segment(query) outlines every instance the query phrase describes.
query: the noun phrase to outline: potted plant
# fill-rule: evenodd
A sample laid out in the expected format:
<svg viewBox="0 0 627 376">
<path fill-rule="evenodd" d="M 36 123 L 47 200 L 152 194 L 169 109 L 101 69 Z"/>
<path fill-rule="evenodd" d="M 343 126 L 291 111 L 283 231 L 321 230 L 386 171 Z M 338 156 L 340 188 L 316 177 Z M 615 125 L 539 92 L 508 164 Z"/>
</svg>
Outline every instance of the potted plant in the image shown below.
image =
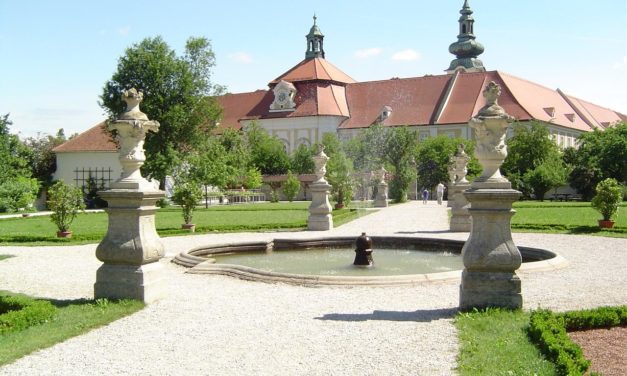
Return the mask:
<svg viewBox="0 0 627 376">
<path fill-rule="evenodd" d="M 83 195 L 80 189 L 64 183 L 63 181 L 58 181 L 48 190 L 48 208 L 52 211 L 51 220 L 58 227 L 57 237 L 71 238 L 72 233 L 69 229 L 78 212 L 84 210 L 85 206 L 83 199 Z"/>
<path fill-rule="evenodd" d="M 612 228 L 614 224 L 613 218 L 617 212 L 622 199 L 622 191 L 620 186 L 616 180 L 611 178 L 608 178 L 597 184 L 596 191 L 596 196 L 593 198 L 591 203 L 593 208 L 600 212 L 604 219 L 598 221 L 600 228 Z"/>
<path fill-rule="evenodd" d="M 181 206 L 184 223 L 181 228 L 194 232 L 195 230 L 195 224 L 192 224 L 193 212 L 197 204 L 202 197 L 202 192 L 199 186 L 192 181 L 188 182 L 182 183 L 175 187 L 172 198 L 172 201 L 176 204 Z"/>
</svg>

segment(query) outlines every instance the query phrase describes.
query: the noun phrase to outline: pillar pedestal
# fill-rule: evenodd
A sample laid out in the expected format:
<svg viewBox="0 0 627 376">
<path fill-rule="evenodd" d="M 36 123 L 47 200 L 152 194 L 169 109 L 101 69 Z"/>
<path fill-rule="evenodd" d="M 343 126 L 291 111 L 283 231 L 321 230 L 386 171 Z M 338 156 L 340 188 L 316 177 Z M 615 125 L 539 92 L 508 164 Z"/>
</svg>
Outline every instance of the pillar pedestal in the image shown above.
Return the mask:
<svg viewBox="0 0 627 376">
<path fill-rule="evenodd" d="M 310 185 L 310 190 L 312 197 L 312 201 L 309 208 L 308 230 L 315 231 L 324 231 L 333 229 L 333 219 L 331 213 L 332 209 L 328 198 L 331 187 L 326 181 L 321 181 Z"/>
<path fill-rule="evenodd" d="M 166 196 L 164 191 L 143 192 L 138 190 L 116 189 L 98 192 L 100 196 L 108 202 L 107 212 L 109 219 L 107 233 L 96 249 L 96 257 L 104 263 L 98 270 L 94 292 L 95 298 L 123 299 L 122 298 L 141 300 L 146 303 L 152 302 L 162 297 L 162 285 L 160 273 L 162 267 L 158 262 L 165 254 L 164 247 L 155 229 L 155 223 L 156 201 Z"/>
<path fill-rule="evenodd" d="M 383 181 L 381 181 L 377 186 L 377 193 L 374 204 L 374 207 L 388 207 L 388 184 Z"/>
<path fill-rule="evenodd" d="M 457 184 L 452 184 L 449 190 L 449 199 L 448 203 L 450 204 L 451 208 L 450 231 L 455 232 L 471 232 L 472 219 L 468 210 L 470 206 L 464 195 L 464 191 L 470 187 L 469 183 L 463 184 L 459 183 Z"/>
</svg>

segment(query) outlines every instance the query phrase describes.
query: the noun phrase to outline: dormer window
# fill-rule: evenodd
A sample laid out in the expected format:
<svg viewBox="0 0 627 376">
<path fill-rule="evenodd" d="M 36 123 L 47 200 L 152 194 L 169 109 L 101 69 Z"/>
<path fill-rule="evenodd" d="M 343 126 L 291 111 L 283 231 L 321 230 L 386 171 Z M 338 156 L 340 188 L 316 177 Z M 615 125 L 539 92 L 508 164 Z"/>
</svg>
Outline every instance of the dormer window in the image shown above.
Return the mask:
<svg viewBox="0 0 627 376">
<path fill-rule="evenodd" d="M 575 120 L 575 114 L 573 113 L 569 113 L 565 114 L 565 116 L 570 122 L 574 122 Z"/>
<path fill-rule="evenodd" d="M 384 106 L 381 110 L 379 115 L 378 117 L 378 121 L 381 122 L 385 121 L 387 119 L 391 116 L 392 112 L 392 108 L 389 106 Z"/>
<path fill-rule="evenodd" d="M 555 116 L 555 108 L 553 107 L 546 107 L 542 109 L 552 118 L 556 117 Z"/>
</svg>

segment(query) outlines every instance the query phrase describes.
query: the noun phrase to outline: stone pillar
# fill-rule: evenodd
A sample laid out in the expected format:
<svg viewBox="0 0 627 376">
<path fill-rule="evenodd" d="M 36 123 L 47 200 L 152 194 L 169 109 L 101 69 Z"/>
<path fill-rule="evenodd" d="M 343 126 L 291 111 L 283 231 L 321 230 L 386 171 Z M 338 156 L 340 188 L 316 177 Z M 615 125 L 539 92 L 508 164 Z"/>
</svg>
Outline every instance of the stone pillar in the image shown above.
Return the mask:
<svg viewBox="0 0 627 376">
<path fill-rule="evenodd" d="M 381 169 L 376 172 L 376 176 L 378 181 L 377 188 L 377 193 L 374 204 L 374 207 L 388 207 L 388 185 L 385 181 L 385 176 L 387 171 L 382 166 Z"/>
<path fill-rule="evenodd" d="M 158 132 L 159 122 L 150 120 L 139 109 L 139 104 L 143 98 L 143 94 L 132 89 L 123 93 L 123 99 L 127 104 L 127 110 L 114 121 L 107 124 L 109 129 L 117 131 L 119 146 L 119 157 L 123 171 L 119 179 L 110 184 L 110 189 L 98 193 L 108 204 L 108 231 L 96 250 L 96 257 L 104 263 L 98 270 L 94 287 L 94 295 L 96 299 L 101 298 L 119 299 L 124 298 L 134 299 L 149 303 L 162 297 L 162 278 L 161 273 L 162 265 L 158 262 L 165 254 L 163 245 L 155 229 L 156 201 L 165 196 L 165 192 L 154 189 L 153 185 L 141 176 L 140 169 L 145 160 L 143 145 L 148 131 Z"/>
<path fill-rule="evenodd" d="M 451 178 L 451 184 L 449 188 L 449 205 L 452 209 L 451 210 L 450 231 L 455 232 L 470 232 L 472 223 L 470 214 L 468 210 L 469 204 L 464 195 L 464 191 L 470 188 L 470 184 L 466 178 L 467 170 L 467 165 L 470 158 L 464 151 L 464 144 L 458 145 L 458 151 L 453 158 L 453 164 L 449 169 L 449 174 Z"/>
<path fill-rule="evenodd" d="M 333 219 L 331 213 L 332 209 L 329 200 L 329 193 L 332 187 L 325 179 L 326 168 L 326 164 L 329 158 L 324 152 L 324 146 L 320 144 L 318 154 L 313 157 L 315 165 L 315 172 L 317 179 L 310 186 L 310 190 L 312 197 L 312 201 L 309 208 L 308 230 L 315 231 L 324 231 L 333 229 Z"/>
<path fill-rule="evenodd" d="M 479 112 L 477 116 L 470 119 L 469 126 L 475 130 L 477 144 L 476 151 L 477 157 L 483 168 L 483 174 L 472 183 L 470 189 L 465 191 L 465 196 L 471 205 L 469 211 L 472 218 L 471 233 L 462 250 L 464 267 L 460 289 L 460 309 L 466 310 L 491 306 L 514 309 L 522 307 L 521 281 L 515 272 L 520 266 L 522 261 L 521 254 L 512 239 L 511 230 L 512 204 L 520 197 L 521 193 L 512 189 L 509 181 L 501 175 L 499 169 L 507 154 L 505 139 L 506 131 L 513 119 L 496 103 L 500 93 L 500 86 L 490 81 L 484 92 L 487 103 Z"/>
</svg>

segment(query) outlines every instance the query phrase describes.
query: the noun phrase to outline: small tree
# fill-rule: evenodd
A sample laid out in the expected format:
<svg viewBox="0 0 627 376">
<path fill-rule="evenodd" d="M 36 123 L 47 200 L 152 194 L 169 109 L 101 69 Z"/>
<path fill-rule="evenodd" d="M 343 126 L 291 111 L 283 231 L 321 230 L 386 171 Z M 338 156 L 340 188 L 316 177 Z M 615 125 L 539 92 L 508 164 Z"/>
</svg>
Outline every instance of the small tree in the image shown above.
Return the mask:
<svg viewBox="0 0 627 376">
<path fill-rule="evenodd" d="M 566 183 L 568 174 L 568 170 L 560 158 L 547 159 L 534 169 L 526 171 L 522 179 L 524 185 L 530 187 L 534 194 L 536 199 L 543 201 L 545 195 L 550 189 L 560 187 Z"/>
<path fill-rule="evenodd" d="M 172 200 L 174 203 L 181 206 L 183 218 L 186 225 L 190 225 L 192 223 L 193 213 L 197 204 L 202 197 L 202 192 L 197 182 L 191 179 L 190 180 L 180 181 L 176 185 L 173 193 Z"/>
<path fill-rule="evenodd" d="M 616 180 L 612 178 L 608 178 L 599 183 L 596 188 L 596 196 L 592 199 L 591 206 L 601 213 L 604 221 L 610 221 L 617 212 L 622 199 L 622 191 L 620 186 Z"/>
<path fill-rule="evenodd" d="M 327 166 L 327 173 L 326 175 L 330 185 L 332 186 L 332 194 L 338 208 L 343 207 L 346 201 L 351 201 L 353 193 L 352 185 L 353 185 L 352 174 L 353 168 L 352 163 L 341 150 L 330 156 Z"/>
<path fill-rule="evenodd" d="M 290 203 L 292 202 L 297 195 L 300 190 L 300 182 L 297 176 L 290 171 L 289 170 L 287 178 L 283 186 L 283 192 Z"/>
<path fill-rule="evenodd" d="M 85 205 L 83 199 L 83 194 L 80 188 L 69 185 L 61 181 L 57 181 L 50 189 L 48 193 L 49 200 L 47 201 L 49 209 L 53 212 L 51 218 L 52 222 L 56 225 L 60 233 L 64 232 L 68 232 L 71 224 L 74 220 L 79 211 L 85 210 Z"/>
</svg>

